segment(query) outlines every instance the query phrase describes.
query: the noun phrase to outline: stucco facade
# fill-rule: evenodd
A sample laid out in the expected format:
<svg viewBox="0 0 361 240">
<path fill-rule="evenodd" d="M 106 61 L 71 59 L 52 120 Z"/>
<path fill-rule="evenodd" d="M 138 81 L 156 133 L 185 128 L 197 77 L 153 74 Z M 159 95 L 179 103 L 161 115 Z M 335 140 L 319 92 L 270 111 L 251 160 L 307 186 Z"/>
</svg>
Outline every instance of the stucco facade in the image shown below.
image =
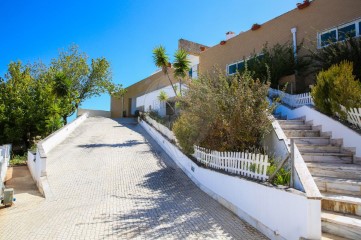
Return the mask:
<svg viewBox="0 0 361 240">
<path fill-rule="evenodd" d="M 199 57 L 199 65 L 197 65 L 197 73 L 206 73 L 216 67 L 226 70 L 228 65 L 242 60 L 248 57 L 253 53 L 260 53 L 265 43 L 270 47 L 276 44 L 293 43 L 294 39 L 297 45 L 303 42 L 303 47 L 298 54 L 303 55 L 307 54 L 309 50 L 319 47 L 318 37 L 320 33 L 338 26 L 357 20 L 361 20 L 361 0 L 313 0 L 309 6 L 303 9 L 294 9 L 267 22 L 262 24 L 260 28 L 256 30 L 249 30 L 241 33 L 229 39 L 222 45 L 220 44 L 210 47 L 182 39 L 179 40 L 179 47 L 184 49 L 193 55 Z M 145 93 L 153 91 L 169 85 L 169 81 L 162 72 L 158 72 L 143 80 L 127 88 L 127 92 L 124 97 L 124 104 L 122 99 L 111 98 L 111 107 L 112 117 L 122 117 L 125 110 L 127 117 L 137 105 L 129 99 L 135 99 Z M 289 82 L 293 86 L 297 85 L 305 87 L 313 83 L 313 78 L 302 79 L 298 79 L 294 76 L 290 76 L 279 80 L 282 82 Z M 359 37 L 361 34 L 361 30 L 356 30 Z M 291 30 L 295 31 L 295 38 Z M 173 83 L 177 81 L 172 78 Z"/>
<path fill-rule="evenodd" d="M 293 36 L 291 32 L 291 28 L 296 28 L 296 34 L 297 44 L 304 42 L 304 48 L 300 50 L 300 55 L 307 53 L 307 48 L 313 49 L 317 47 L 318 33 L 342 24 L 361 18 L 361 0 L 313 0 L 309 6 L 301 10 L 297 8 L 262 24 L 260 28 L 254 31 L 250 30 L 241 33 L 230 39 L 223 45 L 219 44 L 201 52 L 199 70 L 202 73 L 209 71 L 215 66 L 226 70 L 227 65 L 241 60 L 250 56 L 254 51 L 257 53 L 261 52 L 263 45 L 268 42 L 268 46 L 272 46 L 278 43 L 282 44 L 288 42 L 293 43 Z"/>
<path fill-rule="evenodd" d="M 136 99 L 143 95 L 148 94 L 152 92 L 163 88 L 170 85 L 168 77 L 161 70 L 144 79 L 126 88 L 126 94 L 121 98 L 111 97 L 111 117 L 113 118 L 128 117 L 134 115 L 134 111 L 139 108 L 139 104 L 136 103 Z M 205 49 L 210 48 L 205 45 L 189 41 L 181 38 L 178 42 L 178 48 L 183 49 L 189 53 L 189 59 L 191 63 L 193 74 L 197 75 L 198 73 L 199 54 L 201 53 L 201 47 L 204 47 Z M 179 82 L 173 76 L 173 69 L 168 67 L 169 76 L 173 84 Z"/>
<path fill-rule="evenodd" d="M 151 91 L 157 90 L 170 85 L 168 78 L 161 70 L 148 77 L 126 88 L 126 92 L 123 98 L 111 97 L 111 114 L 112 118 L 119 118 L 124 116 L 122 111 L 125 111 L 125 116 L 129 116 L 133 115 L 136 108 L 136 98 L 148 92 L 153 92 Z M 174 83 L 178 82 L 173 78 L 173 70 L 170 68 L 168 68 L 170 80 Z"/>
</svg>

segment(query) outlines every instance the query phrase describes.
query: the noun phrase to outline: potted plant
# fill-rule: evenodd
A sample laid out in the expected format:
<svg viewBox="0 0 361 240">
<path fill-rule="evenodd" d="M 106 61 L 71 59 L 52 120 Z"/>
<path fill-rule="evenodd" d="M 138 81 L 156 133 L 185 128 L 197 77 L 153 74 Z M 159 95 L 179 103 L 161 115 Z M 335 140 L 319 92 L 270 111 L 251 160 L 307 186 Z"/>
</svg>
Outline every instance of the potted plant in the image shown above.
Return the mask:
<svg viewBox="0 0 361 240">
<path fill-rule="evenodd" d="M 224 41 L 223 39 L 220 43 L 220 45 L 225 45 L 226 43 L 225 39 Z"/>
<path fill-rule="evenodd" d="M 299 9 L 303 9 L 309 6 L 310 5 L 310 1 L 308 0 L 304 0 L 303 3 L 297 3 L 297 8 Z"/>
<path fill-rule="evenodd" d="M 251 30 L 253 31 L 258 29 L 262 26 L 261 25 L 256 23 L 252 25 Z"/>
<path fill-rule="evenodd" d="M 205 47 L 203 46 L 201 46 L 200 49 L 201 51 L 205 51 Z"/>
</svg>

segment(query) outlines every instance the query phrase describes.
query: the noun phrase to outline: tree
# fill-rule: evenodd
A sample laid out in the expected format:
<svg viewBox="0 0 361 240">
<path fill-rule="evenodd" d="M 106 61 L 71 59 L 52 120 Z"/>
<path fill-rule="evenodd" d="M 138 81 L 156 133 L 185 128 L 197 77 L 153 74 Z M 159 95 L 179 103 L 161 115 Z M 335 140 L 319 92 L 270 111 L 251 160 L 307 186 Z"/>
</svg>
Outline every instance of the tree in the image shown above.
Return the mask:
<svg viewBox="0 0 361 240">
<path fill-rule="evenodd" d="M 62 72 L 57 72 L 55 75 L 54 79 L 53 92 L 55 95 L 57 99 L 56 100 L 58 105 L 62 107 L 58 108 L 51 108 L 55 111 L 57 109 L 56 114 L 59 114 L 62 118 L 64 124 L 66 125 L 67 123 L 67 118 L 69 115 L 69 113 L 73 113 L 76 109 L 76 107 L 74 103 L 73 105 L 72 99 L 76 99 L 77 93 L 72 91 L 72 83 L 70 79 Z"/>
<path fill-rule="evenodd" d="M 52 60 L 51 65 L 47 66 L 40 62 L 24 65 L 19 61 L 10 63 L 4 79 L 0 77 L 0 143 L 13 143 L 15 147 L 21 147 L 24 152 L 31 144 L 33 139 L 39 136 L 43 138 L 67 123 L 66 118 L 74 113 L 80 104 L 85 100 L 99 94 L 107 92 L 112 95 L 117 96 L 125 92 L 121 84 L 115 84 L 111 81 L 110 64 L 105 58 L 92 59 L 91 64 L 87 64 L 87 56 L 79 51 L 77 46 L 73 45 L 66 51 L 60 52 L 59 57 Z"/>
<path fill-rule="evenodd" d="M 0 132 L 0 134 L 4 137 L 0 139 L 3 142 L 10 142 L 22 146 L 29 147 L 31 138 L 39 134 L 47 133 L 45 127 L 41 128 L 49 114 L 48 108 L 49 104 L 52 100 L 51 95 L 51 89 L 46 82 L 46 78 L 43 78 L 44 74 L 44 65 L 39 63 L 39 64 L 28 65 L 24 66 L 20 61 L 16 62 L 11 62 L 8 67 L 8 71 L 5 76 L 5 80 L 0 85 L 0 106 L 3 106 L 2 122 Z M 34 78 L 39 77 L 39 82 Z"/>
<path fill-rule="evenodd" d="M 180 95 L 182 95 L 182 88 L 181 90 L 182 79 L 184 79 L 187 75 L 188 72 L 190 68 L 190 61 L 189 61 L 187 52 L 183 49 L 179 49 L 175 52 L 174 56 L 175 60 L 173 64 L 174 68 L 174 77 L 179 79 L 180 91 Z"/>
<path fill-rule="evenodd" d="M 357 37 L 350 37 L 345 40 L 335 43 L 331 43 L 327 46 L 319 49 L 317 47 L 316 50 L 310 50 L 310 57 L 312 61 L 311 72 L 316 73 L 320 71 L 329 69 L 332 65 L 339 64 L 343 61 L 351 61 L 353 65 L 353 73 L 358 80 L 361 81 L 361 38 Z"/>
<path fill-rule="evenodd" d="M 170 64 L 169 62 L 169 58 L 164 47 L 162 46 L 160 46 L 153 49 L 153 59 L 156 66 L 162 69 L 163 72 L 167 77 L 172 87 L 175 94 L 176 97 L 177 95 L 177 93 L 175 88 L 170 78 L 168 68 Z"/>
<path fill-rule="evenodd" d="M 63 101 L 65 107 L 62 111 L 62 116 L 64 120 L 75 112 L 81 103 L 94 96 L 98 96 L 103 93 L 118 94 L 123 91 L 122 85 L 118 84 L 114 84 L 111 80 L 110 63 L 104 58 L 91 59 L 90 67 L 87 63 L 89 57 L 84 53 L 79 51 L 78 45 L 71 45 L 68 50 L 60 52 L 57 59 L 53 59 L 50 68 L 54 75 L 55 82 L 58 82 L 57 88 L 56 92 L 62 91 L 68 94 L 62 95 Z"/>
</svg>

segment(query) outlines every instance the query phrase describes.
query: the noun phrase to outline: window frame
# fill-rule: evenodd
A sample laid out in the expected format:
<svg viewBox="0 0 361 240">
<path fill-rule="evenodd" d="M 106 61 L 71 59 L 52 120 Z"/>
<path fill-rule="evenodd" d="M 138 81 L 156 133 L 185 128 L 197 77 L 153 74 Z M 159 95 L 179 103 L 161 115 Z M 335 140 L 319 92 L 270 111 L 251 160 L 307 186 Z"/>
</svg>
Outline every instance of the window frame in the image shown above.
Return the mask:
<svg viewBox="0 0 361 240">
<path fill-rule="evenodd" d="M 358 19 L 345 23 L 341 24 L 331 28 L 329 28 L 317 33 L 317 45 L 318 49 L 329 46 L 330 44 L 334 44 L 332 43 L 325 44 L 323 47 L 322 44 L 321 37 L 323 34 L 331 32 L 335 30 L 336 32 L 336 40 L 334 43 L 336 43 L 342 41 L 346 41 L 344 40 L 339 40 L 339 29 L 352 25 L 356 26 L 355 27 L 355 37 L 360 37 L 361 33 L 361 18 L 358 18 Z"/>
<path fill-rule="evenodd" d="M 251 59 L 254 56 L 250 56 L 246 58 L 245 58 L 242 60 L 234 62 L 230 64 L 226 65 L 226 71 L 228 76 L 232 76 L 232 75 L 236 74 L 239 69 L 238 68 L 238 64 L 243 63 L 241 62 L 245 62 Z M 236 65 L 236 71 L 234 73 L 230 74 L 229 71 L 229 67 L 232 65 Z M 265 55 L 263 54 L 265 53 L 261 53 L 257 54 L 257 57 Z"/>
</svg>

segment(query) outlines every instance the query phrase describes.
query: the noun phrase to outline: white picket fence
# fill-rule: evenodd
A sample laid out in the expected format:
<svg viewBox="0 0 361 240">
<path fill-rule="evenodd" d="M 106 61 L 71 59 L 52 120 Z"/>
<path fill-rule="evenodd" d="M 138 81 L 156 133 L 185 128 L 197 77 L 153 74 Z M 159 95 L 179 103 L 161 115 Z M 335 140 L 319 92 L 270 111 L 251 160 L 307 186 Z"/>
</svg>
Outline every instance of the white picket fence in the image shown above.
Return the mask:
<svg viewBox="0 0 361 240">
<path fill-rule="evenodd" d="M 209 150 L 198 146 L 194 146 L 194 157 L 201 163 L 209 167 L 214 169 L 221 170 L 231 173 L 258 180 L 265 181 L 268 179 L 267 173 L 267 169 L 270 164 L 268 161 L 268 156 L 259 154 L 252 153 L 238 152 L 221 152 Z"/>
<path fill-rule="evenodd" d="M 278 96 L 281 98 L 281 102 L 286 104 L 292 107 L 299 107 L 305 105 L 314 105 L 311 94 L 309 93 L 305 93 L 294 95 L 289 94 L 284 92 L 280 90 L 269 88 L 269 95 L 270 97 L 274 97 Z"/>
<path fill-rule="evenodd" d="M 170 140 L 176 141 L 176 138 L 173 132 L 168 128 L 156 121 L 148 116 L 145 116 L 146 121 L 149 123 L 156 129 Z"/>
<path fill-rule="evenodd" d="M 342 112 L 343 111 L 347 113 L 347 121 L 355 125 L 360 128 L 361 128 L 361 108 L 351 108 L 348 112 L 347 109 L 343 106 L 341 105 Z"/>
</svg>

